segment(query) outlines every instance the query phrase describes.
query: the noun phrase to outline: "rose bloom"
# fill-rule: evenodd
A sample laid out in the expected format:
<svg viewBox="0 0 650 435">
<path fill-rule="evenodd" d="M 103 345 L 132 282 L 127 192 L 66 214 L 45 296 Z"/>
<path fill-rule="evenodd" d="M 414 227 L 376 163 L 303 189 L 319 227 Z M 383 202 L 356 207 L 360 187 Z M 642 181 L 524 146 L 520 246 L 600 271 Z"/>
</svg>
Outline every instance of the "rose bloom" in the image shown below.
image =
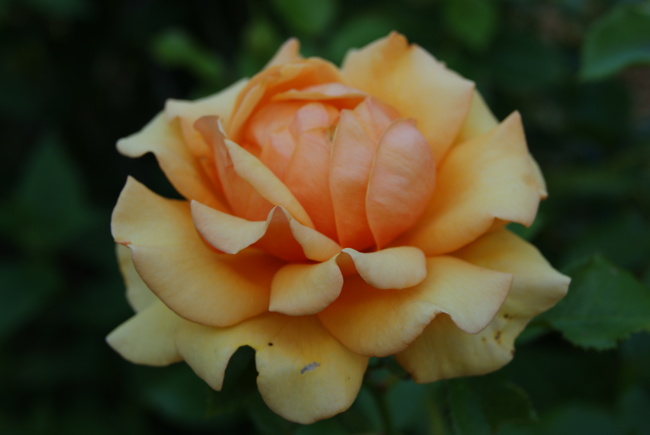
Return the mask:
<svg viewBox="0 0 650 435">
<path fill-rule="evenodd" d="M 465 80 L 397 33 L 348 53 L 340 69 L 321 58 L 301 58 L 296 40 L 288 41 L 260 73 L 199 102 L 168 100 L 163 112 L 137 133 L 118 142 L 118 151 L 132 158 L 153 152 L 166 176 L 185 200 L 164 199 L 129 177 L 112 215 L 112 229 L 129 302 L 137 313 L 107 336 L 111 346 L 130 362 L 160 366 L 183 360 L 214 389 L 221 389 L 228 360 L 241 345 L 254 348 L 259 392 L 270 408 L 287 419 L 305 424 L 343 412 L 356 399 L 369 358 L 391 356 L 419 383 L 447 378 L 481 374 L 496 370 L 512 359 L 514 340 L 531 318 L 555 304 L 566 292 L 570 280 L 553 269 L 534 247 L 504 228 L 509 223 L 532 224 L 541 198 L 546 196 L 543 178 L 528 152 L 518 112 L 498 123 L 470 81 Z"/>
</svg>

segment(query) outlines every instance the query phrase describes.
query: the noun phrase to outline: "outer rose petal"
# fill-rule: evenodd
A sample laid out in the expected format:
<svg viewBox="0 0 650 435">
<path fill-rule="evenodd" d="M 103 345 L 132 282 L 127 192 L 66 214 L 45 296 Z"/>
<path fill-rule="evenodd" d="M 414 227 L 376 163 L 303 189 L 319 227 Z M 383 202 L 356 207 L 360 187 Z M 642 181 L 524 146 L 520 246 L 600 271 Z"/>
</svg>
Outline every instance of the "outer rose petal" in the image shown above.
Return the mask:
<svg viewBox="0 0 650 435">
<path fill-rule="evenodd" d="M 274 66 L 296 61 L 302 59 L 299 51 L 300 47 L 299 41 L 294 38 L 290 38 L 281 46 L 271 60 L 265 65 L 264 70 Z"/>
<path fill-rule="evenodd" d="M 414 45 L 409 45 L 402 35 L 394 33 L 359 50 L 349 51 L 343 63 L 342 72 L 347 84 L 363 91 L 396 108 L 402 117 L 418 119 L 418 127 L 431 147 L 436 162 L 440 162 L 442 157 L 453 141 L 469 109 L 473 84 L 449 70 L 424 50 Z"/>
<path fill-rule="evenodd" d="M 459 327 L 475 334 L 489 323 L 505 298 L 511 282 L 511 276 L 481 268 L 452 257 L 427 258 L 427 278 L 417 286 L 397 291 L 377 291 L 357 276 L 347 277 L 340 297 L 318 315 L 327 330 L 347 347 L 357 353 L 370 356 L 387 356 L 404 349 L 418 336 L 438 313 L 449 313 Z"/>
<path fill-rule="evenodd" d="M 425 279 L 427 272 L 426 259 L 422 251 L 413 247 L 402 246 L 402 247 L 389 248 L 369 253 L 363 253 L 347 247 L 341 251 L 350 257 L 351 265 L 365 282 L 376 288 L 383 289 L 401 289 L 415 286 Z M 338 262 L 344 272 L 348 272 L 345 256 L 341 255 Z"/>
<path fill-rule="evenodd" d="M 187 199 L 195 199 L 214 208 L 222 210 L 228 210 L 228 206 L 220 199 L 220 195 L 211 179 L 203 170 L 200 162 L 185 144 L 177 123 L 168 123 L 164 114 L 162 113 L 157 116 L 139 132 L 118 141 L 117 147 L 120 153 L 130 157 L 139 157 L 149 152 L 154 153 L 161 168 L 176 190 Z"/>
<path fill-rule="evenodd" d="M 505 302 L 487 328 L 474 335 L 462 331 L 446 316 L 438 316 L 408 348 L 397 355 L 398 362 L 413 375 L 416 382 L 426 383 L 446 378 L 484 374 L 498 369 L 510 361 L 514 353 L 513 342 L 532 317 L 550 308 L 565 295 L 570 279 L 553 269 L 534 247 L 506 230 L 502 229 L 486 235 L 454 255 L 479 266 L 514 274 L 512 287 Z"/>
<path fill-rule="evenodd" d="M 126 286 L 126 296 L 129 303 L 136 312 L 142 311 L 156 301 L 157 297 L 152 293 L 138 274 L 133 264 L 131 250 L 124 246 L 117 244 L 116 251 L 119 267 Z"/>
<path fill-rule="evenodd" d="M 367 363 L 367 358 L 356 354 L 345 348 L 324 329 L 315 317 L 293 317 L 276 314 L 266 314 L 228 328 L 211 328 L 198 325 L 190 325 L 179 331 L 176 341 L 179 352 L 196 373 L 215 389 L 221 388 L 226 367 L 231 356 L 241 346 L 250 346 L 256 350 L 256 365 L 259 374 L 257 384 L 264 400 L 271 409 L 285 418 L 297 422 L 306 424 L 332 416 L 347 409 L 356 398 Z"/>
<path fill-rule="evenodd" d="M 452 148 L 439 168 L 436 191 L 429 206 L 416 226 L 398 239 L 398 243 L 420 247 L 428 256 L 454 251 L 475 240 L 491 228 L 496 219 L 530 225 L 535 217 L 540 198 L 536 179 L 529 162 L 529 157 L 519 114 L 514 113 L 491 131 Z"/>
<path fill-rule="evenodd" d="M 113 234 L 117 243 L 128 245 L 132 251 L 135 268 L 146 284 L 164 303 L 181 316 L 189 320 L 208 325 L 227 326 L 264 312 L 268 306 L 270 282 L 281 263 L 268 254 L 252 250 L 233 256 L 215 253 L 201 239 L 194 228 L 188 202 L 165 199 L 156 195 L 130 177 L 113 212 L 112 223 Z"/>
<path fill-rule="evenodd" d="M 176 348 L 174 341 L 174 335 L 184 321 L 161 302 L 157 300 L 155 302 L 126 321 L 108 335 L 107 340 L 110 346 L 126 359 L 134 363 L 156 366 L 164 366 L 182 359 Z"/>
</svg>

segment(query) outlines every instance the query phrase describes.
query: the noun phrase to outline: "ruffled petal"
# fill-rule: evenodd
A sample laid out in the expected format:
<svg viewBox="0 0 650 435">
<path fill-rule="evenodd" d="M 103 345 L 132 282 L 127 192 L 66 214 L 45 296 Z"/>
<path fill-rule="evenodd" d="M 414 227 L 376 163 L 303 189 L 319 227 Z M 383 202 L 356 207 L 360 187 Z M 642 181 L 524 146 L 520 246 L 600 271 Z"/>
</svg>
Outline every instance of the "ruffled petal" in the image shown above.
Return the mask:
<svg viewBox="0 0 650 435">
<path fill-rule="evenodd" d="M 272 277 L 282 264 L 277 259 L 263 252 L 252 250 L 241 252 L 236 256 L 215 253 L 199 236 L 193 224 L 188 202 L 163 199 L 130 177 L 120 196 L 112 216 L 112 230 L 116 242 L 127 246 L 131 249 L 135 268 L 146 284 L 164 303 L 182 317 L 192 321 L 208 325 L 227 326 L 266 311 L 269 299 L 269 291 Z"/>
<path fill-rule="evenodd" d="M 318 315 L 327 330 L 347 347 L 356 353 L 369 356 L 387 356 L 403 350 L 418 336 L 438 313 L 448 313 L 461 329 L 476 333 L 489 323 L 507 295 L 511 280 L 510 275 L 481 268 L 452 257 L 427 258 L 427 275 L 425 280 L 416 286 L 407 289 L 378 291 L 356 276 L 347 277 L 340 297 Z"/>
<path fill-rule="evenodd" d="M 272 410 L 288 420 L 306 424 L 332 416 L 345 410 L 352 404 L 358 393 L 367 363 L 367 358 L 355 354 L 343 346 L 326 331 L 314 316 L 293 317 L 270 313 L 227 328 L 213 328 L 191 325 L 179 331 L 176 341 L 180 353 L 197 374 L 217 390 L 221 388 L 226 367 L 231 356 L 240 346 L 250 346 L 256 351 L 257 383 L 263 399 Z"/>
<path fill-rule="evenodd" d="M 267 69 L 271 67 L 297 61 L 303 58 L 299 53 L 300 47 L 299 41 L 295 38 L 291 38 L 282 44 L 271 60 L 267 63 L 264 69 Z"/>
<path fill-rule="evenodd" d="M 308 259 L 316 261 L 325 261 L 340 252 L 341 248 L 338 244 L 317 231 L 301 224 L 294 219 L 285 208 L 277 206 L 271 210 L 265 221 L 251 221 L 214 210 L 199 203 L 191 202 L 192 214 L 196 227 L 207 242 L 220 251 L 231 254 L 235 254 L 252 245 L 256 244 L 277 257 L 290 261 L 304 261 Z"/>
<path fill-rule="evenodd" d="M 368 183 L 365 201 L 368 221 L 377 249 L 382 248 L 405 230 L 413 226 L 423 213 L 434 191 L 435 167 L 431 151 L 424 138 L 414 125 L 412 120 L 401 119 L 393 122 L 382 135 L 377 149 Z"/>
<path fill-rule="evenodd" d="M 335 105 L 339 108 L 353 109 L 367 97 L 367 94 L 357 89 L 345 85 L 341 83 L 325 83 L 312 86 L 302 89 L 292 89 L 282 93 L 273 96 L 272 101 L 316 101 L 327 102 Z"/>
<path fill-rule="evenodd" d="M 206 141 L 214 147 L 214 154 L 220 179 L 226 196 L 231 206 L 237 215 L 250 220 L 257 220 L 264 219 L 274 205 L 280 205 L 286 208 L 292 216 L 302 224 L 313 228 L 313 223 L 300 203 L 284 184 L 257 158 L 237 144 L 226 138 L 217 118 L 206 116 L 198 120 L 195 124 L 195 128 L 202 134 Z"/>
<path fill-rule="evenodd" d="M 337 257 L 333 257 L 325 262 L 313 264 L 287 264 L 277 272 L 272 283 L 269 310 L 293 316 L 309 315 L 318 313 L 335 300 L 340 294 L 343 284 L 343 275 L 336 261 Z"/>
<path fill-rule="evenodd" d="M 404 37 L 396 33 L 392 33 L 387 37 L 379 40 L 359 50 L 351 50 L 343 61 L 342 72 L 347 84 L 363 91 L 396 108 L 402 117 L 416 119 L 420 130 L 433 151 L 435 161 L 440 162 L 447 149 L 451 146 L 469 109 L 474 85 L 448 69 L 423 49 L 415 45 L 409 45 Z"/>
<path fill-rule="evenodd" d="M 126 296 L 129 303 L 136 312 L 142 311 L 156 301 L 157 297 L 152 293 L 138 274 L 133 264 L 131 250 L 124 246 L 117 243 L 116 251 L 119 267 L 126 286 Z"/>
<path fill-rule="evenodd" d="M 134 363 L 156 366 L 164 366 L 182 360 L 175 347 L 174 336 L 177 330 L 185 321 L 178 316 L 161 302 L 157 300 L 136 314 L 109 334 L 107 338 L 108 344 L 124 358 Z"/>
<path fill-rule="evenodd" d="M 363 253 L 347 247 L 341 252 L 350 257 L 351 265 L 363 280 L 375 288 L 384 289 L 400 289 L 415 286 L 425 279 L 427 272 L 426 259 L 422 251 L 413 247 L 394 247 L 370 253 Z M 339 264 L 345 272 L 344 258 L 339 258 Z"/>
<path fill-rule="evenodd" d="M 528 226 L 533 222 L 540 199 L 537 182 L 531 167 L 520 116 L 514 113 L 492 130 L 453 148 L 438 169 L 436 191 L 429 206 L 416 226 L 398 239 L 398 243 L 420 247 L 428 256 L 454 251 L 473 241 L 492 228 L 496 219 L 505 222 L 517 222 Z"/>
<path fill-rule="evenodd" d="M 228 206 L 220 199 L 221 195 L 210 176 L 204 171 L 201 163 L 186 145 L 179 127 L 177 123 L 169 123 L 164 113 L 160 113 L 139 132 L 118 141 L 117 146 L 120 153 L 129 157 L 139 157 L 151 151 L 156 157 L 161 168 L 176 190 L 184 197 L 188 199 L 195 199 L 214 208 L 222 210 L 228 210 Z"/>
<path fill-rule="evenodd" d="M 446 378 L 484 374 L 498 369 L 510 361 L 514 353 L 514 340 L 532 317 L 550 308 L 565 295 L 569 284 L 569 278 L 555 271 L 534 247 L 506 230 L 502 229 L 486 235 L 454 255 L 479 266 L 513 274 L 513 283 L 507 298 L 497 314 L 487 327 L 477 334 L 470 334 L 460 329 L 446 316 L 439 316 L 427 327 L 420 337 L 405 350 L 397 355 L 398 362 L 411 373 L 416 382 L 426 383 Z"/>
</svg>

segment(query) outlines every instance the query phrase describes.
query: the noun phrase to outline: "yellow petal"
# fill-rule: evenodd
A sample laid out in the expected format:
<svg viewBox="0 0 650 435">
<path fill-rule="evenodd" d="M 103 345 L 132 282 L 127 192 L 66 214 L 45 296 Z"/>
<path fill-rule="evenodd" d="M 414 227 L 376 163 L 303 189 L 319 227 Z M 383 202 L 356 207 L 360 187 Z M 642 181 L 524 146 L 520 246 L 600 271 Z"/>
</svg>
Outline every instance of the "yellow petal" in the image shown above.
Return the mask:
<svg viewBox="0 0 650 435">
<path fill-rule="evenodd" d="M 152 293 L 138 274 L 133 264 L 131 250 L 124 246 L 117 243 L 116 251 L 119 267 L 126 286 L 126 296 L 129 303 L 136 312 L 142 311 L 156 301 L 157 297 Z"/>
<path fill-rule="evenodd" d="M 394 122 L 384 131 L 376 151 L 366 193 L 366 209 L 368 222 L 378 249 L 383 247 L 408 228 L 412 227 L 424 211 L 434 191 L 435 167 L 432 154 L 425 140 L 411 120 L 399 119 Z"/>
<path fill-rule="evenodd" d="M 336 261 L 336 256 L 325 262 L 313 264 L 288 264 L 281 268 L 274 277 L 272 284 L 269 310 L 293 316 L 310 315 L 320 312 L 339 296 L 343 283 L 343 276 Z"/>
<path fill-rule="evenodd" d="M 397 359 L 404 368 L 412 374 L 416 382 L 431 382 L 441 379 L 482 374 L 496 370 L 510 361 L 514 353 L 514 340 L 532 317 L 548 309 L 566 294 L 569 279 L 552 268 L 534 247 L 506 230 L 501 229 L 486 235 L 457 253 L 460 258 L 482 267 L 513 274 L 513 284 L 507 298 L 497 314 L 487 327 L 477 334 L 472 335 L 459 329 L 447 316 L 439 316 L 431 323 L 420 337 L 404 351 L 397 355 Z"/>
<path fill-rule="evenodd" d="M 109 334 L 107 338 L 108 344 L 124 358 L 134 363 L 156 366 L 164 366 L 182 360 L 176 349 L 174 338 L 175 333 L 184 321 L 162 303 L 156 300 L 146 308 L 136 314 Z"/>
<path fill-rule="evenodd" d="M 348 85 L 361 90 L 396 108 L 402 117 L 416 119 L 418 128 L 425 137 L 433 152 L 435 161 L 439 162 L 457 135 L 458 131 L 468 112 L 473 88 L 473 83 L 466 80 L 449 70 L 423 49 L 415 45 L 409 45 L 402 35 L 392 33 L 387 37 L 379 40 L 359 50 L 350 51 L 343 62 L 342 73 Z"/>
<path fill-rule="evenodd" d="M 488 132 L 498 125 L 498 121 L 486 104 L 479 92 L 474 91 L 469 113 L 462 127 L 456 142 L 461 143 L 473 138 L 479 136 Z M 546 188 L 546 184 L 540 169 L 537 163 L 532 156 L 529 156 L 531 168 L 534 177 L 536 181 L 539 194 L 541 198 L 546 198 L 548 195 Z"/>
<path fill-rule="evenodd" d="M 439 168 L 436 190 L 429 206 L 416 226 L 398 239 L 398 243 L 420 247 L 427 255 L 436 255 L 450 252 L 468 244 L 492 228 L 496 218 L 504 222 L 517 222 L 529 226 L 535 217 L 540 198 L 537 182 L 531 168 L 520 116 L 515 112 L 491 131 L 452 148 Z"/>
<path fill-rule="evenodd" d="M 225 137 L 217 117 L 204 117 L 195 123 L 195 127 L 215 149 L 215 157 L 219 174 L 224 190 L 225 195 L 236 214 L 247 219 L 256 220 L 262 219 L 266 216 L 273 206 L 278 205 L 285 207 L 293 217 L 303 224 L 313 228 L 313 223 L 302 206 L 286 186 L 258 159 L 249 152 Z"/>
<path fill-rule="evenodd" d="M 453 257 L 427 258 L 427 278 L 416 286 L 407 289 L 378 291 L 356 276 L 347 277 L 340 297 L 318 315 L 325 327 L 348 348 L 359 354 L 370 356 L 387 356 L 403 350 L 418 336 L 438 313 L 448 313 L 459 327 L 468 331 L 477 332 L 488 324 L 504 300 L 511 282 L 511 276 L 477 267 Z"/>
<path fill-rule="evenodd" d="M 425 279 L 427 272 L 426 259 L 422 251 L 413 247 L 394 247 L 370 253 L 363 253 L 347 247 L 341 251 L 349 256 L 356 271 L 365 282 L 376 288 L 383 289 L 400 289 L 415 286 Z"/>
<path fill-rule="evenodd" d="M 196 202 L 192 202 L 191 208 L 195 226 L 208 243 L 217 249 L 230 254 L 235 254 L 256 243 L 272 254 L 289 261 L 303 261 L 307 259 L 318 261 L 326 261 L 339 252 L 341 248 L 333 241 L 317 231 L 301 224 L 294 219 L 287 210 L 279 206 L 272 209 L 265 221 L 251 221 L 212 209 Z"/>
<path fill-rule="evenodd" d="M 315 317 L 293 317 L 270 313 L 227 328 L 212 328 L 192 325 L 179 331 L 176 342 L 180 353 L 197 374 L 217 390 L 221 388 L 224 374 L 229 358 L 240 346 L 250 346 L 256 350 L 257 381 L 260 393 L 270 409 L 289 420 L 305 424 L 330 417 L 347 409 L 357 396 L 367 363 L 367 358 L 355 354 L 344 347 L 323 328 Z"/>
<path fill-rule="evenodd" d="M 220 200 L 220 193 L 209 176 L 204 171 L 200 162 L 192 153 L 184 142 L 182 134 L 176 123 L 168 123 L 164 113 L 158 115 L 139 132 L 118 141 L 117 145 L 119 152 L 129 157 L 139 157 L 149 152 L 154 153 L 162 170 L 177 191 L 187 199 L 195 199 L 214 208 L 227 211 L 227 205 Z"/>
<path fill-rule="evenodd" d="M 253 250 L 242 251 L 236 256 L 215 253 L 199 236 L 193 224 L 188 202 L 165 199 L 153 193 L 137 182 L 130 178 L 122 192 L 113 213 L 112 222 L 113 235 L 117 243 L 126 245 L 132 250 L 133 262 L 138 273 L 149 288 L 168 306 L 182 317 L 201 324 L 224 326 L 233 324 L 267 310 L 271 280 L 281 263 L 268 254 Z"/>
</svg>

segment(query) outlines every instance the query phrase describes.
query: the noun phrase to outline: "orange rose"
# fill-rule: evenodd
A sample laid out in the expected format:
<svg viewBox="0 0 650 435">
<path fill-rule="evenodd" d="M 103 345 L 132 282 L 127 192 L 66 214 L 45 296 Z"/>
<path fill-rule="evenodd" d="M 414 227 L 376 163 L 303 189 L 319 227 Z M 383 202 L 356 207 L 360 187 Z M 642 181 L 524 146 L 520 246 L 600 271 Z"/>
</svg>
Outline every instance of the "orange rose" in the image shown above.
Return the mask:
<svg viewBox="0 0 650 435">
<path fill-rule="evenodd" d="M 319 58 L 301 59 L 296 41 L 289 40 L 265 69 L 250 80 L 241 80 L 217 95 L 194 102 L 169 100 L 164 111 L 140 132 L 117 143 L 121 153 L 134 158 L 153 151 L 167 177 L 187 201 L 164 199 L 129 178 L 113 213 L 112 228 L 130 302 L 137 313 L 108 336 L 108 343 L 130 362 L 162 366 L 184 359 L 211 387 L 220 390 L 228 360 L 241 345 L 255 348 L 259 390 L 269 407 L 287 419 L 308 424 L 348 409 L 358 393 L 369 357 L 392 355 L 419 382 L 491 372 L 512 359 L 514 339 L 532 317 L 554 305 L 567 291 L 568 279 L 554 270 L 532 246 L 503 228 L 509 222 L 531 225 L 545 188 L 540 172 L 528 153 L 519 114 L 515 113 L 498 124 L 471 83 L 452 72 L 419 47 L 408 44 L 402 35 L 394 34 L 348 54 L 341 69 Z"/>
</svg>

